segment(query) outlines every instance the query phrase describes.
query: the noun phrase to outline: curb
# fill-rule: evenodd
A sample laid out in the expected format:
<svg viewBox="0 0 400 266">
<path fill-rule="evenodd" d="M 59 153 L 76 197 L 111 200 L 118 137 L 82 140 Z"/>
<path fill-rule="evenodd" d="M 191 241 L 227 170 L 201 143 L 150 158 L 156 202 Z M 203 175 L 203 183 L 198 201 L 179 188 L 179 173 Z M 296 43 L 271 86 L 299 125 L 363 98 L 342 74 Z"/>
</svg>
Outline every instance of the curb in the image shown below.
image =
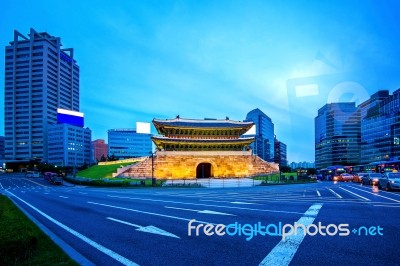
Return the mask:
<svg viewBox="0 0 400 266">
<path fill-rule="evenodd" d="M 72 259 L 80 265 L 90 266 L 94 266 L 95 264 L 90 261 L 80 253 L 73 248 L 68 244 L 56 235 L 45 226 L 41 223 L 24 209 L 13 199 L 9 197 L 7 193 L 3 193 L 33 222 L 34 223 L 56 244 Z"/>
</svg>

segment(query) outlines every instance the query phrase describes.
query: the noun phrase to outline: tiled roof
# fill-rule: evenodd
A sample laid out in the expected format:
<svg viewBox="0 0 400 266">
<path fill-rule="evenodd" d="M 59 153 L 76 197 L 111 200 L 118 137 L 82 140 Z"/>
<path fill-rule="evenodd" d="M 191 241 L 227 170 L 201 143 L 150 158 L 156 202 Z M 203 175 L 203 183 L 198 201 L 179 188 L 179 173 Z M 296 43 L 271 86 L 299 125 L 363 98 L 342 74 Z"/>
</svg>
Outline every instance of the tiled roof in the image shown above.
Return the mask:
<svg viewBox="0 0 400 266">
<path fill-rule="evenodd" d="M 241 128 L 250 126 L 254 124 L 252 121 L 244 122 L 231 120 L 227 119 L 225 120 L 219 119 L 221 120 L 213 119 L 192 119 L 178 118 L 173 119 L 153 119 L 153 123 L 155 126 L 159 125 L 179 127 L 189 127 L 220 128 Z"/>
<path fill-rule="evenodd" d="M 231 139 L 202 139 L 182 138 L 172 138 L 161 136 L 153 136 L 152 139 L 167 142 L 189 142 L 194 143 L 192 142 L 205 143 L 224 143 L 228 142 L 237 143 L 241 143 L 250 141 L 254 141 L 254 137 L 247 137 Z"/>
</svg>

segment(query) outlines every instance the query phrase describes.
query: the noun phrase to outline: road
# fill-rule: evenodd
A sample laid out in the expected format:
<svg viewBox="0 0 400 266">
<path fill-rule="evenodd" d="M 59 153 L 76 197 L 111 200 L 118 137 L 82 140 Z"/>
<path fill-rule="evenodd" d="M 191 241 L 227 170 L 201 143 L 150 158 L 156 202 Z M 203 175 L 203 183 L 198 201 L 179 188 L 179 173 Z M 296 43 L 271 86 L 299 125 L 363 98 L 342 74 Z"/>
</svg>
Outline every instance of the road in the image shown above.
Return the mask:
<svg viewBox="0 0 400 266">
<path fill-rule="evenodd" d="M 25 178 L 20 175 L 2 174 L 0 178 L 0 191 L 7 195 L 46 228 L 95 265 L 288 265 L 357 265 L 393 265 L 397 263 L 400 213 L 400 192 L 379 191 L 375 188 L 353 183 L 342 183 L 322 182 L 310 184 L 239 188 L 169 188 L 143 189 L 92 188 L 77 186 L 52 186 L 41 178 Z M 304 235 L 302 228 L 298 227 L 298 235 L 287 235 L 284 242 L 281 235 L 273 234 L 280 225 L 294 225 L 299 222 L 306 228 L 310 225 L 330 226 L 329 234 Z M 217 224 L 229 225 L 237 223 L 246 228 L 235 235 L 235 227 L 231 226 L 230 234 L 217 235 Z M 252 229 L 259 223 L 264 226 L 270 225 L 267 234 L 258 233 L 252 237 Z M 341 236 L 334 230 L 341 224 L 348 229 L 348 236 Z M 203 229 L 207 225 L 207 232 L 212 236 L 207 236 Z M 313 234 L 315 230 L 311 226 L 308 233 Z M 192 219 L 191 227 L 190 236 L 188 226 Z"/>
</svg>

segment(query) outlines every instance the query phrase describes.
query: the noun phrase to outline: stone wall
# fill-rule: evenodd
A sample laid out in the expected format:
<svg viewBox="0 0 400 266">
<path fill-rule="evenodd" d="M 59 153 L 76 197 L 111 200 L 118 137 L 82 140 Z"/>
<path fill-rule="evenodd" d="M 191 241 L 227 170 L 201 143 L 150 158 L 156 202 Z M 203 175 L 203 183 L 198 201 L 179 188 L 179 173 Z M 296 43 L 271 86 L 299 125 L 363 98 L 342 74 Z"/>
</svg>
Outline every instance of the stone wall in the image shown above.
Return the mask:
<svg viewBox="0 0 400 266">
<path fill-rule="evenodd" d="M 177 179 L 187 178 L 188 179 L 196 179 L 196 167 L 201 163 L 207 163 L 211 164 L 211 177 L 218 178 L 249 177 L 271 173 L 280 171 L 277 164 L 265 162 L 260 158 L 246 151 L 244 152 L 240 151 L 236 152 L 233 151 L 225 152 L 218 151 L 214 152 L 211 151 L 207 152 L 203 151 L 193 152 L 166 152 L 158 152 L 154 158 L 154 177 L 158 178 Z M 125 176 L 135 178 L 151 177 L 152 158 L 148 158 L 132 167 L 123 174 Z"/>
</svg>

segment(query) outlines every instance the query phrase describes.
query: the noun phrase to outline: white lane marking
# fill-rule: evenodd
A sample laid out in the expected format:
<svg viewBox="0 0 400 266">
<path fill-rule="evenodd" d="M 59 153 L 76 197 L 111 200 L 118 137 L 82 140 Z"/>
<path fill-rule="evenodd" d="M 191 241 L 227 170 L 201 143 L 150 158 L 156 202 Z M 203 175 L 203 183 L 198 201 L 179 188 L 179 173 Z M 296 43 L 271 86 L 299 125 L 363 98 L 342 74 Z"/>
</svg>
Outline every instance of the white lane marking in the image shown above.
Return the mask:
<svg viewBox="0 0 400 266">
<path fill-rule="evenodd" d="M 1 183 L 0 181 L 0 185 L 1 189 L 5 189 L 4 188 Z"/>
<path fill-rule="evenodd" d="M 65 198 L 69 198 L 65 196 L 60 196 L 58 197 Z"/>
<path fill-rule="evenodd" d="M 47 219 L 65 230 L 80 239 L 98 250 L 103 253 L 118 261 L 119 262 L 124 265 L 139 265 L 132 261 L 107 248 L 96 242 L 78 232 L 67 226 L 55 219 L 45 213 L 14 194 L 8 191 L 9 195 L 10 194 L 34 210 Z"/>
<path fill-rule="evenodd" d="M 173 203 L 186 205 L 205 206 L 209 207 L 226 208 L 232 209 L 249 210 L 253 211 L 270 212 L 282 213 L 299 214 L 303 214 L 302 212 L 282 211 L 276 210 L 260 209 L 250 208 L 231 206 L 224 206 L 208 204 L 196 203 L 181 202 L 175 201 L 161 200 L 149 199 L 137 198 L 129 197 L 125 197 L 106 195 L 109 197 L 124 198 L 136 200 L 149 201 L 160 202 L 169 203 Z"/>
<path fill-rule="evenodd" d="M 370 201 L 370 199 L 364 197 L 348 190 L 341 187 L 338 187 L 341 189 L 358 197 L 367 201 Z"/>
<path fill-rule="evenodd" d="M 400 208 L 400 206 L 396 206 L 384 205 L 375 205 L 373 206 L 386 207 L 399 208 Z"/>
<path fill-rule="evenodd" d="M 81 194 L 85 194 L 83 195 L 89 194 L 84 192 L 79 192 Z"/>
<path fill-rule="evenodd" d="M 357 190 L 363 191 L 363 192 L 371 194 L 377 196 L 390 200 L 400 203 L 400 201 L 398 200 L 397 200 L 387 197 L 380 195 L 379 194 L 370 192 L 363 189 L 356 188 L 351 186 L 348 187 L 350 187 Z"/>
<path fill-rule="evenodd" d="M 199 210 L 189 209 L 173 207 L 165 206 L 163 207 L 171 209 L 183 210 L 195 212 L 203 214 L 208 214 L 223 215 L 236 216 L 236 215 L 220 212 L 213 211 L 207 210 Z"/>
<path fill-rule="evenodd" d="M 229 203 L 236 204 L 245 204 L 243 205 L 249 204 L 250 205 L 254 204 L 258 205 L 255 203 L 243 202 L 233 201 L 235 202 L 231 202 Z"/>
<path fill-rule="evenodd" d="M 122 220 L 114 219 L 116 218 L 107 217 L 107 219 L 120 223 L 135 227 L 137 227 L 137 229 L 135 230 L 148 233 L 163 235 L 166 236 L 180 239 L 181 238 L 173 234 L 166 231 L 151 225 L 149 226 L 142 226 L 131 223 Z"/>
<path fill-rule="evenodd" d="M 256 205 L 260 205 L 262 204 L 256 203 L 242 203 L 238 202 L 226 201 L 213 200 L 203 199 L 199 199 L 199 201 L 212 202 L 220 202 L 224 203 L 239 204 L 251 204 Z"/>
<path fill-rule="evenodd" d="M 316 192 L 319 197 L 321 197 L 321 195 L 319 191 L 317 189 Z"/>
<path fill-rule="evenodd" d="M 331 189 L 327 189 L 331 191 L 331 193 L 335 195 L 336 197 L 341 198 L 343 197 L 341 196 Z"/>
<path fill-rule="evenodd" d="M 191 221 L 193 219 L 189 219 L 175 216 L 162 214 L 158 213 L 149 212 L 145 211 L 141 211 L 139 210 L 133 209 L 117 206 L 99 203 L 89 201 L 87 203 L 96 205 L 108 207 L 118 209 L 130 211 L 140 213 L 157 216 L 175 219 L 187 221 Z M 210 222 L 198 221 L 196 222 L 200 223 L 204 223 L 205 224 Z M 212 222 L 211 224 L 213 224 Z"/>
<path fill-rule="evenodd" d="M 306 190 L 304 190 L 303 192 L 303 196 L 304 198 L 306 194 Z"/>
<path fill-rule="evenodd" d="M 279 266 L 289 265 L 301 243 L 305 237 L 304 232 L 302 227 L 299 227 L 297 233 L 287 237 L 285 241 L 281 240 L 271 251 L 264 259 L 259 265 L 262 266 L 276 265 Z M 296 223 L 301 224 L 306 227 L 312 224 L 323 204 L 313 204 Z"/>
<path fill-rule="evenodd" d="M 43 187 L 49 187 L 44 185 L 43 185 L 34 181 L 27 179 L 23 178 L 26 180 L 30 182 L 34 183 Z"/>
<path fill-rule="evenodd" d="M 388 192 L 383 190 L 379 190 L 380 193 L 384 193 L 392 196 L 400 196 L 400 194 L 395 193 L 391 192 Z"/>
</svg>

